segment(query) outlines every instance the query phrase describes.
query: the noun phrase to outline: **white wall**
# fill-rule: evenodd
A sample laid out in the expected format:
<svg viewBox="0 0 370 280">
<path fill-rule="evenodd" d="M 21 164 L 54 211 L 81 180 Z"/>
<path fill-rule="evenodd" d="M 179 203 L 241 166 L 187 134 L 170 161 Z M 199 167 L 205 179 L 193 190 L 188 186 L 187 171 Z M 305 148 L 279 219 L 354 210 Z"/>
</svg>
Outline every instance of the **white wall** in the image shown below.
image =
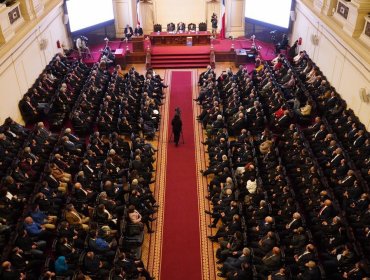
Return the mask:
<svg viewBox="0 0 370 280">
<path fill-rule="evenodd" d="M 205 2 L 198 0 L 177 1 L 171 0 L 157 0 L 153 1 L 155 6 L 156 14 L 156 19 L 162 24 L 172 22 L 176 23 L 181 21 L 187 23 L 192 21 L 196 24 L 205 20 L 206 13 L 205 12 Z"/>
<path fill-rule="evenodd" d="M 216 13 L 220 17 L 221 8 L 219 0 L 214 1 L 208 0 L 157 0 L 148 2 L 140 2 L 139 7 L 140 21 L 146 35 L 153 31 L 153 25 L 158 23 L 162 25 L 162 30 L 165 30 L 168 23 L 172 22 L 176 23 L 183 22 L 187 24 L 194 23 L 197 25 L 201 22 L 206 22 L 209 30 L 211 30 L 211 25 L 210 21 L 212 13 Z M 226 30 L 226 36 L 240 36 L 244 35 L 244 10 L 245 0 L 225 0 Z M 120 38 L 123 34 L 123 29 L 126 24 L 136 25 L 136 0 L 112 0 L 115 8 L 116 28 L 116 36 Z M 221 28 L 221 20 L 219 17 L 219 31 Z"/>
<path fill-rule="evenodd" d="M 300 50 L 306 50 L 309 55 L 320 68 L 331 84 L 337 91 L 347 103 L 350 108 L 354 110 L 355 114 L 359 117 L 363 124 L 370 130 L 370 103 L 365 103 L 360 100 L 359 92 L 360 88 L 366 88 L 370 93 L 370 64 L 367 59 L 363 59 L 331 29 L 320 20 L 315 14 L 299 1 L 297 1 L 296 10 L 297 17 L 292 32 L 292 41 L 300 37 L 304 40 Z M 314 33 L 319 38 L 317 46 L 312 42 L 311 37 Z"/>
<path fill-rule="evenodd" d="M 32 29 L 32 31 L 19 38 L 14 38 L 7 44 L 12 44 L 15 46 L 11 50 L 0 58 L 0 101 L 0 124 L 9 116 L 19 122 L 23 122 L 18 108 L 18 102 L 35 81 L 44 68 L 49 62 L 54 55 L 61 50 L 57 48 L 56 41 L 58 40 L 68 46 L 68 38 L 66 29 L 63 23 L 63 11 L 61 5 L 52 11 Z M 45 49 L 41 50 L 39 45 L 41 40 L 47 40 L 47 45 Z"/>
</svg>

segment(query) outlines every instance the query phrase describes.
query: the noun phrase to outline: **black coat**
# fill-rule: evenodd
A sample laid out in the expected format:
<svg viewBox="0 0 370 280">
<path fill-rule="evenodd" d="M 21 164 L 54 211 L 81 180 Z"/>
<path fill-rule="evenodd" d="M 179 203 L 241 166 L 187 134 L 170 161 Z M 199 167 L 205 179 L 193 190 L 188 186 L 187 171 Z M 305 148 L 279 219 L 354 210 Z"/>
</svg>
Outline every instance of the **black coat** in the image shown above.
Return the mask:
<svg viewBox="0 0 370 280">
<path fill-rule="evenodd" d="M 172 120 L 171 125 L 172 125 L 172 129 L 174 134 L 178 134 L 181 133 L 182 129 L 182 122 L 180 116 L 176 114 Z"/>
</svg>

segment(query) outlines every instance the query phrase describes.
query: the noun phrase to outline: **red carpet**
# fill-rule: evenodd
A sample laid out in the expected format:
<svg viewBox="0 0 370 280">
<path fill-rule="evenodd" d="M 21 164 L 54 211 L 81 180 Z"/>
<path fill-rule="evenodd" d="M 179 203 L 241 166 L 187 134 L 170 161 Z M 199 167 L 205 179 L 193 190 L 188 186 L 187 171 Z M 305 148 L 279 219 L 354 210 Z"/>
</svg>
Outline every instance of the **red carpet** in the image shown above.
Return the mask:
<svg viewBox="0 0 370 280">
<path fill-rule="evenodd" d="M 166 186 L 164 211 L 163 236 L 161 270 L 161 280 L 199 280 L 202 278 L 201 265 L 200 236 L 196 173 L 195 153 L 193 120 L 192 107 L 192 77 L 190 71 L 172 71 L 170 99 L 169 135 L 171 132 L 171 121 L 173 117 L 175 108 L 180 107 L 181 109 L 185 144 L 179 144 L 179 147 L 175 147 L 174 143 L 170 143 L 168 147 L 167 154 Z"/>
</svg>

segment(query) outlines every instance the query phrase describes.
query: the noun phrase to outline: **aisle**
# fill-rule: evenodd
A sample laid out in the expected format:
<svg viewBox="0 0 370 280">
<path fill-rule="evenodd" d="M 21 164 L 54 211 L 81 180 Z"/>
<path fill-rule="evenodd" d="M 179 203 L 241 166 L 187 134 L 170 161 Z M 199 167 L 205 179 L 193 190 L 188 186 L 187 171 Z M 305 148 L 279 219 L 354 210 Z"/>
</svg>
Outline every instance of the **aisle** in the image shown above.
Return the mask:
<svg viewBox="0 0 370 280">
<path fill-rule="evenodd" d="M 186 280 L 190 279 L 195 280 L 202 279 L 200 236 L 198 201 L 194 137 L 194 129 L 192 107 L 193 103 L 192 98 L 193 82 L 192 71 L 171 71 L 170 100 L 168 126 L 168 140 L 171 135 L 171 123 L 176 107 L 180 107 L 183 126 L 185 144 L 180 143 L 178 148 L 172 143 L 168 144 L 167 153 L 166 184 L 164 211 L 162 246 L 162 257 L 160 267 L 160 280 Z"/>
</svg>

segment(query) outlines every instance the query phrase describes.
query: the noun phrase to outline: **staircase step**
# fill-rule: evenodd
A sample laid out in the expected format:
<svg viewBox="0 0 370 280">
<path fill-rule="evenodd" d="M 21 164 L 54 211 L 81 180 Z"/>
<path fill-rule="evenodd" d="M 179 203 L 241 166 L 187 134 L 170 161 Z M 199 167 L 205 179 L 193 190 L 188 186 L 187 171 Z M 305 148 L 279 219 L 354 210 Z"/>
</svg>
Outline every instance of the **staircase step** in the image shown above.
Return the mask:
<svg viewBox="0 0 370 280">
<path fill-rule="evenodd" d="M 195 57 L 204 56 L 208 56 L 211 54 L 207 53 L 194 53 L 196 54 L 192 53 L 194 54 L 152 54 L 152 57 Z"/>
<path fill-rule="evenodd" d="M 168 56 L 152 56 L 151 59 L 154 60 L 158 60 L 163 59 L 172 60 L 181 59 L 179 60 L 188 59 L 199 59 L 208 58 L 208 60 L 210 56 L 209 55 L 205 55 L 193 56 L 194 55 L 188 56 L 183 56 L 175 55 L 177 56 L 170 55 L 166 55 Z"/>
<path fill-rule="evenodd" d="M 208 58 L 209 59 L 193 60 L 169 60 L 171 61 L 163 60 L 159 60 L 151 61 L 151 64 L 182 64 L 201 63 L 210 63 L 210 59 Z"/>
<path fill-rule="evenodd" d="M 154 68 L 158 68 L 156 69 L 163 68 L 184 68 L 206 68 L 209 63 L 186 63 L 178 64 L 180 63 L 174 64 L 169 63 L 165 64 L 156 64 L 152 63 L 151 66 Z"/>
</svg>

